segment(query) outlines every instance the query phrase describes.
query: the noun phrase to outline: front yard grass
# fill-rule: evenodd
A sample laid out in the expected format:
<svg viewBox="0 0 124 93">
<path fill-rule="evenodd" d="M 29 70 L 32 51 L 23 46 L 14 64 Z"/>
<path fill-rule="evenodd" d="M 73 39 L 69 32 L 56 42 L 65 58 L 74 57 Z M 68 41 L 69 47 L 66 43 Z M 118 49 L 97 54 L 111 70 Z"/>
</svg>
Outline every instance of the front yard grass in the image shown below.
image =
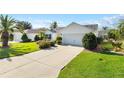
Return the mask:
<svg viewBox="0 0 124 93">
<path fill-rule="evenodd" d="M 112 51 L 113 49 L 113 47 L 111 43 L 109 42 L 103 42 L 101 45 L 103 50 L 105 50 Z M 121 48 L 122 46 L 122 49 L 124 49 L 124 40 L 120 40 L 123 44 L 122 44 Z"/>
<path fill-rule="evenodd" d="M 107 50 L 112 50 L 113 48 L 112 44 L 109 42 L 104 42 L 101 44 L 102 48 L 102 49 Z"/>
<path fill-rule="evenodd" d="M 82 52 L 75 58 L 66 66 L 65 67 L 64 69 L 60 71 L 60 73 L 58 77 L 61 78 L 120 78 L 124 77 L 124 56 L 114 55 L 113 54 L 101 53 L 93 52 L 85 50 L 85 51 Z"/>
<path fill-rule="evenodd" d="M 38 45 L 34 42 L 31 42 L 27 43 L 12 43 L 10 44 L 10 48 L 4 48 L 6 49 L 0 48 L 0 59 L 5 58 L 12 57 L 13 56 L 17 56 L 25 54 L 36 51 L 40 50 L 39 49 Z M 1 46 L 1 45 L 0 44 L 0 46 Z"/>
</svg>

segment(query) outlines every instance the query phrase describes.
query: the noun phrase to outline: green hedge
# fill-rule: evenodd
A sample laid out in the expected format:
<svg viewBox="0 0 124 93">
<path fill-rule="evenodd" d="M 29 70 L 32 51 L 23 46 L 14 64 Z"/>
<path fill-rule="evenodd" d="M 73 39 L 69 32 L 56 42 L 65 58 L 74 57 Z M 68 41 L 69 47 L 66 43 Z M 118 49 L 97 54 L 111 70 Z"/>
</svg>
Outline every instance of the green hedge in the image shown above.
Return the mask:
<svg viewBox="0 0 124 93">
<path fill-rule="evenodd" d="M 97 46 L 97 39 L 94 33 L 91 32 L 86 34 L 85 35 L 82 40 L 82 41 L 84 48 L 89 49 L 91 50 L 96 48 Z"/>
</svg>

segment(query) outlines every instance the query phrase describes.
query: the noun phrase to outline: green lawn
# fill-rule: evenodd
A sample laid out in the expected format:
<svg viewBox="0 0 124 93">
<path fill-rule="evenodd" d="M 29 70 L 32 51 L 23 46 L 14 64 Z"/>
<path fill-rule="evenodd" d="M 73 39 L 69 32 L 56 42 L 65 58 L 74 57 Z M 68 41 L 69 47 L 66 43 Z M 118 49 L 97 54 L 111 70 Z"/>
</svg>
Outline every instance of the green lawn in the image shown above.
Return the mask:
<svg viewBox="0 0 124 93">
<path fill-rule="evenodd" d="M 113 47 L 111 43 L 109 42 L 103 42 L 101 45 L 104 50 L 113 50 Z M 120 40 L 122 43 L 123 41 L 122 47 L 124 50 L 124 40 Z"/>
<path fill-rule="evenodd" d="M 103 42 L 101 45 L 104 50 L 112 50 L 113 48 L 112 44 L 109 42 Z"/>
<path fill-rule="evenodd" d="M 65 68 L 60 71 L 59 77 L 62 78 L 110 78 L 114 77 L 119 78 L 124 77 L 124 56 L 114 55 L 110 53 L 111 54 L 103 53 L 99 53 L 88 51 L 86 51 L 86 50 L 82 52 L 75 58 L 66 66 L 65 67 Z"/>
<path fill-rule="evenodd" d="M 10 48 L 4 48 L 6 49 L 0 48 L 0 59 L 9 57 L 21 55 L 36 51 L 40 50 L 39 49 L 38 46 L 35 42 L 32 42 L 28 43 L 12 43 L 10 44 Z M 0 46 L 1 46 L 1 45 L 0 44 Z"/>
</svg>

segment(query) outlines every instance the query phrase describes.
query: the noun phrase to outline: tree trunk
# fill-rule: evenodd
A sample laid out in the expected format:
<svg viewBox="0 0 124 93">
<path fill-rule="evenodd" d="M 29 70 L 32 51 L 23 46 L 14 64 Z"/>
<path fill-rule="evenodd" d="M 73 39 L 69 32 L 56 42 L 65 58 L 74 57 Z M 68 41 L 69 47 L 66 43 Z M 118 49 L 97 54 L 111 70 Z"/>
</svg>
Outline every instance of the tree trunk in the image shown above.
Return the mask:
<svg viewBox="0 0 124 93">
<path fill-rule="evenodd" d="M 2 38 L 1 36 L 2 42 L 2 47 L 4 48 L 8 48 L 10 46 L 8 46 L 9 34 L 6 30 L 5 32 L 2 32 Z"/>
</svg>

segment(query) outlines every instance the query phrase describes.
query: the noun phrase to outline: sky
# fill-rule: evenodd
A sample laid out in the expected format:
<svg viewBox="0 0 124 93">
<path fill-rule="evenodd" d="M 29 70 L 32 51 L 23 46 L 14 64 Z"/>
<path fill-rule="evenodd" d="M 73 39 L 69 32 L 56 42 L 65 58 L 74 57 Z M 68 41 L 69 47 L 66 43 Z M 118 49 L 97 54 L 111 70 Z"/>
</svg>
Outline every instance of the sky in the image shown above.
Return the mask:
<svg viewBox="0 0 124 93">
<path fill-rule="evenodd" d="M 115 25 L 118 21 L 120 19 L 124 19 L 124 15 L 120 14 L 10 14 L 8 15 L 16 19 L 17 20 L 23 21 L 27 21 L 31 23 L 33 27 L 34 28 L 49 27 L 50 27 L 50 25 L 53 21 L 57 21 L 59 27 L 60 26 L 65 26 L 71 23 L 71 22 L 75 22 L 81 24 L 97 24 L 100 26 L 98 27 L 106 26 L 111 27 L 115 26 Z"/>
</svg>

